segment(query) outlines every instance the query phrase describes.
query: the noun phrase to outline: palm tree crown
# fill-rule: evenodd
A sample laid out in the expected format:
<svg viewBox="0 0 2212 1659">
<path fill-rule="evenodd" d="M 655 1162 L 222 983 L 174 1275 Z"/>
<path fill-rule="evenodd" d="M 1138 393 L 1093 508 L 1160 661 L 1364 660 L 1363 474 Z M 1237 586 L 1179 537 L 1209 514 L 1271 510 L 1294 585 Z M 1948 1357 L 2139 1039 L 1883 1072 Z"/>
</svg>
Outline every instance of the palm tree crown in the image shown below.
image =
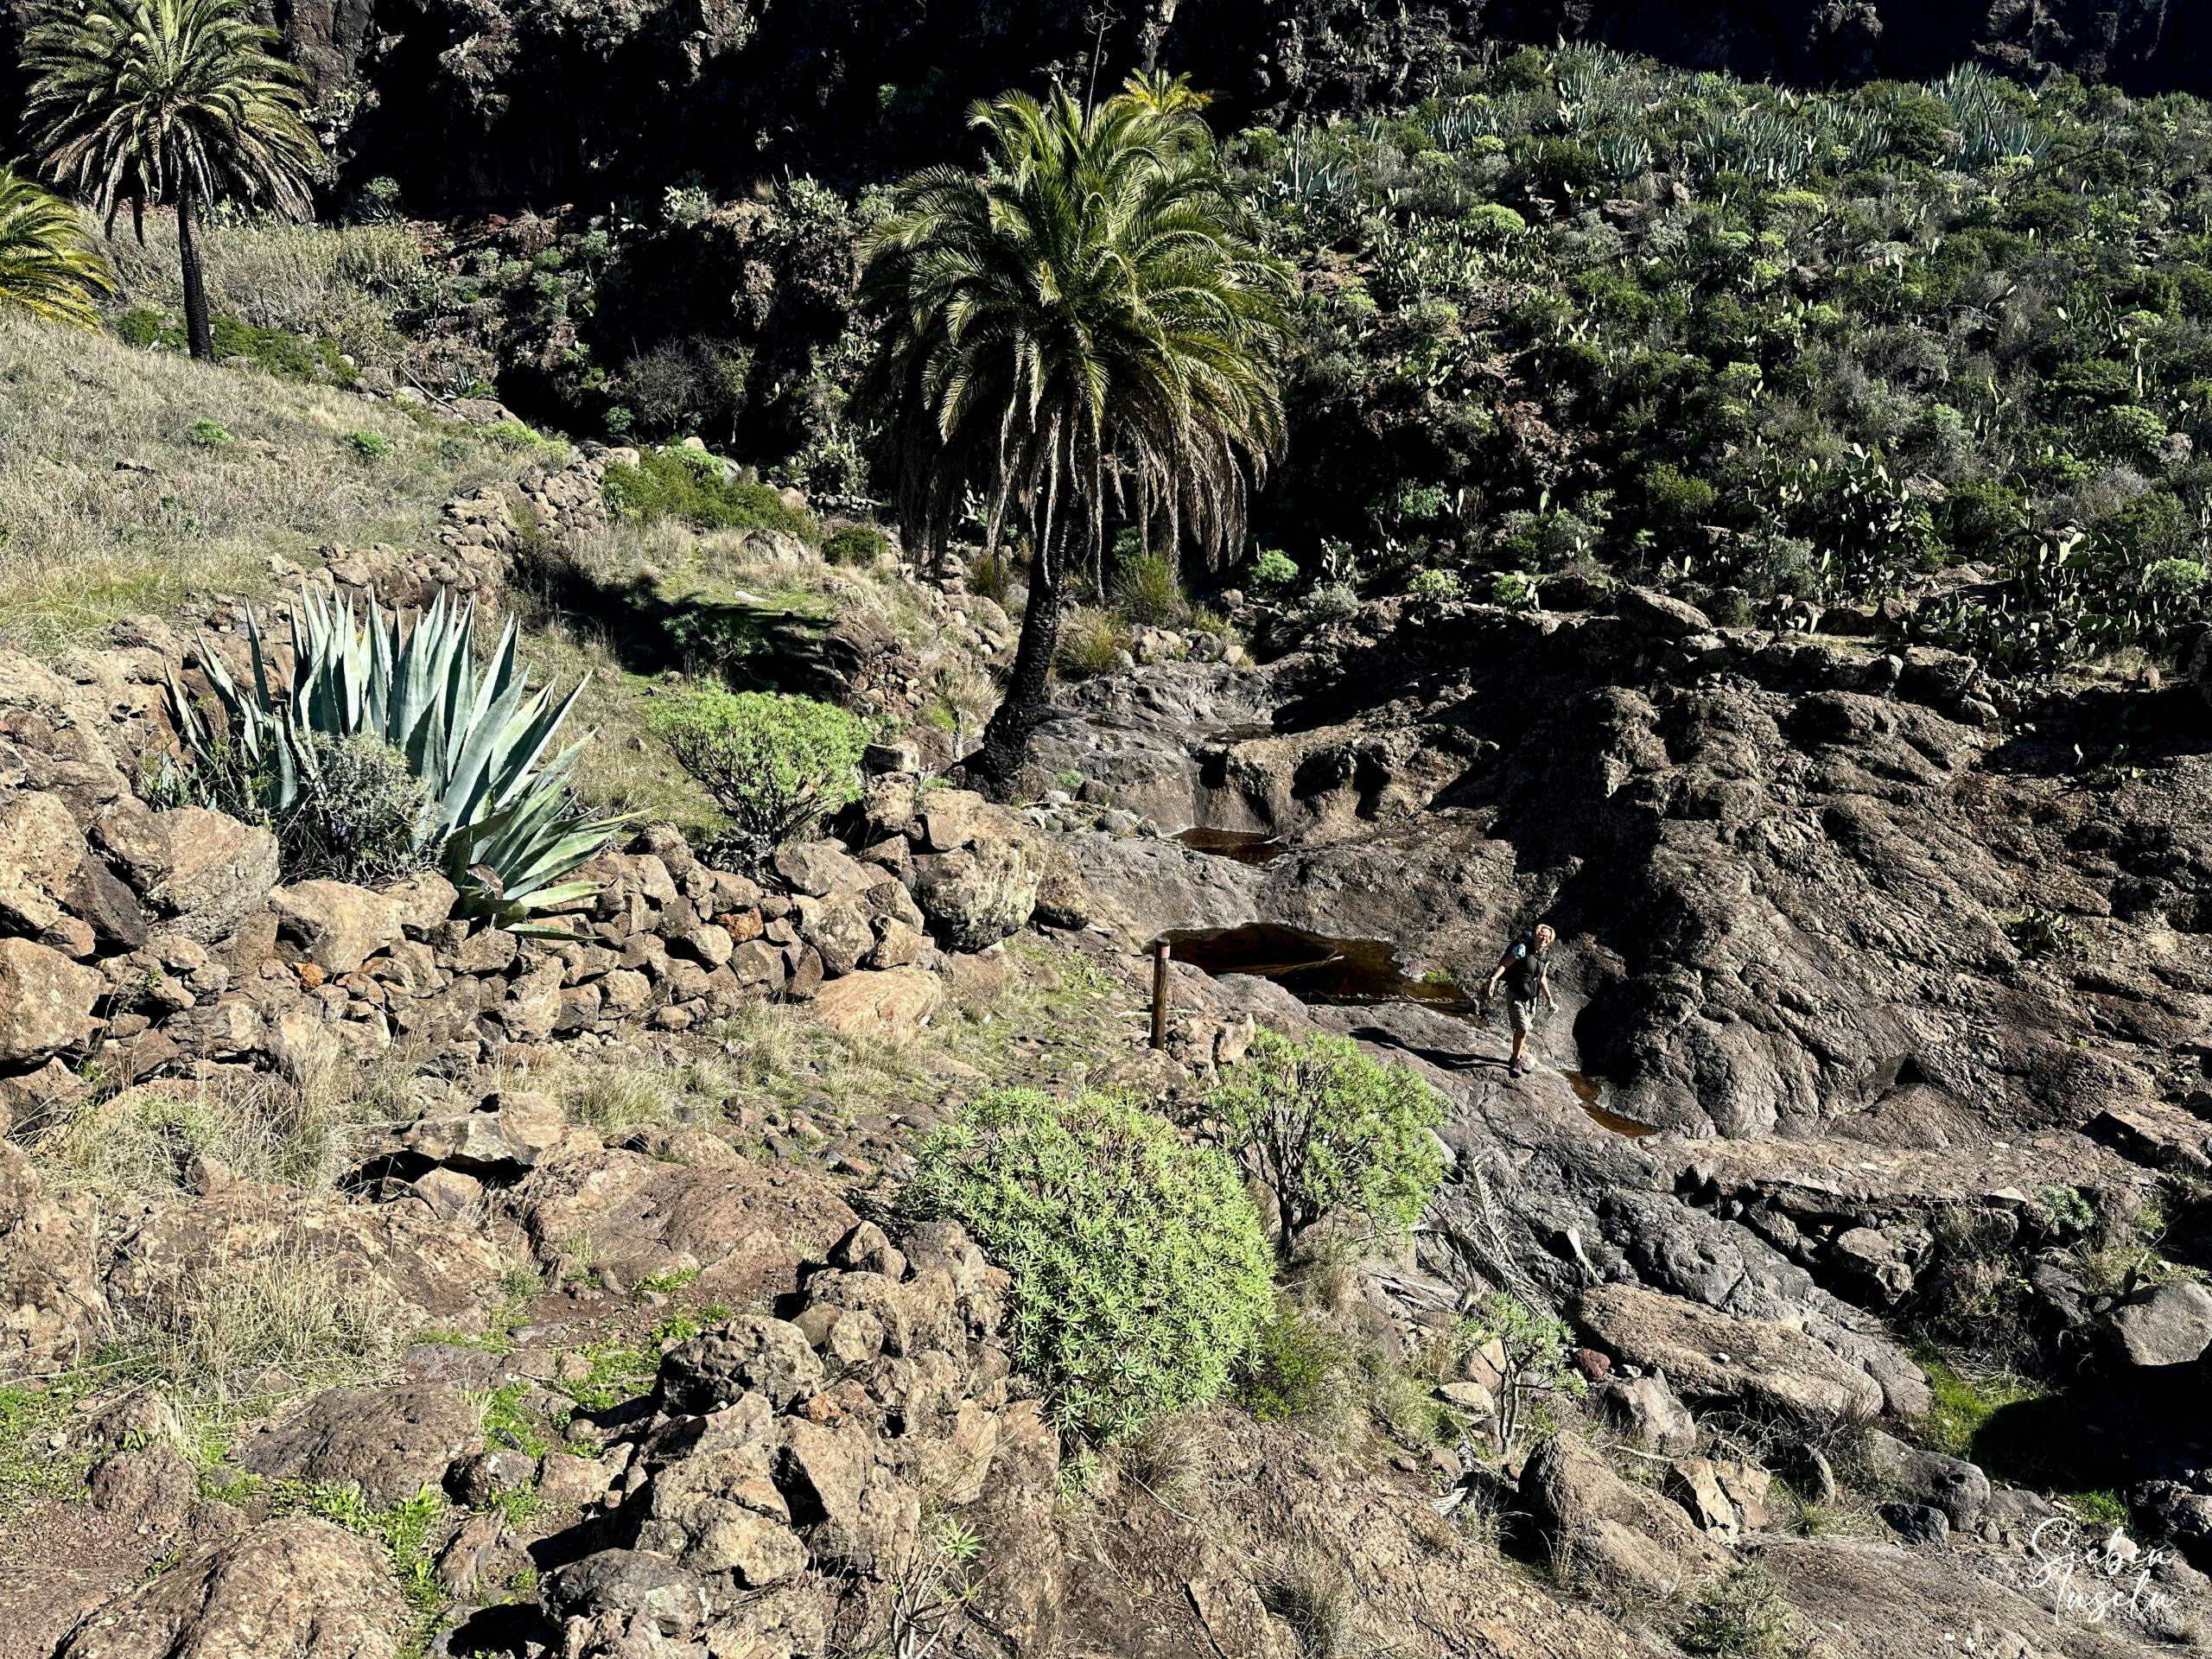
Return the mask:
<svg viewBox="0 0 2212 1659">
<path fill-rule="evenodd" d="M 270 54 L 276 35 L 250 20 L 239 0 L 51 0 L 27 35 L 25 57 L 34 77 L 27 112 L 51 177 L 90 199 L 112 222 L 126 203 L 138 217 L 149 202 L 171 202 L 177 211 L 188 330 L 195 355 L 210 355 L 205 293 L 196 242 L 199 213 L 211 202 L 232 196 L 296 217 L 312 207 L 311 183 L 322 167 L 321 149 L 306 122 L 298 73 Z"/>
<path fill-rule="evenodd" d="M 292 214 L 307 211 L 322 153 L 306 122 L 297 72 L 269 54 L 276 36 L 245 16 L 242 0 L 138 0 L 120 5 L 54 5 L 30 30 L 25 54 L 36 76 L 28 106 L 54 177 L 79 190 L 111 217 L 125 202 L 137 207 L 187 195 L 203 203 L 233 195 Z"/>
<path fill-rule="evenodd" d="M 10 169 L 0 167 L 0 311 L 19 311 L 44 321 L 88 327 L 98 326 L 91 293 L 111 291 L 113 285 L 101 260 L 88 246 L 75 209 Z"/>
<path fill-rule="evenodd" d="M 1027 625 L 1014 682 L 993 731 L 1003 751 L 1041 698 L 1065 575 L 1102 559 L 1109 514 L 1134 522 L 1169 549 L 1217 554 L 1242 542 L 1249 496 L 1283 442 L 1279 362 L 1287 341 L 1283 269 L 1249 239 L 1195 95 L 1183 81 L 1141 78 L 1088 112 L 1062 87 L 1043 102 L 1014 93 L 972 111 L 989 154 L 981 175 L 943 166 L 909 177 L 869 244 L 864 298 L 884 327 L 862 397 L 883 423 L 909 540 L 940 551 L 974 492 L 987 504 L 988 538 L 995 544 L 1009 523 L 1027 530 L 1033 551 L 1032 609 L 1044 611 L 1039 663 Z"/>
</svg>

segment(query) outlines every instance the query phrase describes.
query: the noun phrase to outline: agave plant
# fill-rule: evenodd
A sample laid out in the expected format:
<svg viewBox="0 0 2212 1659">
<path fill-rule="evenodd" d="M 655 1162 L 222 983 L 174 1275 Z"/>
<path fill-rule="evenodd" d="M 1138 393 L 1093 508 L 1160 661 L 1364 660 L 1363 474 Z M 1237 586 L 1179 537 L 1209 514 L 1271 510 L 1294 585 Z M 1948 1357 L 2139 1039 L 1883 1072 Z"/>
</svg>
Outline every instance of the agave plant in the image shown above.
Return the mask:
<svg viewBox="0 0 2212 1659">
<path fill-rule="evenodd" d="M 372 598 L 359 616 L 351 603 L 303 588 L 291 619 L 294 670 L 289 695 L 281 703 L 272 696 L 263 639 L 249 618 L 251 685 L 240 686 L 203 638 L 200 652 L 228 729 L 218 734 L 170 677 L 168 692 L 179 726 L 197 764 L 229 764 L 251 784 L 261 811 L 279 823 L 296 812 L 314 785 L 318 740 L 373 736 L 397 753 L 428 791 L 415 831 L 417 848 L 435 855 L 461 892 L 464 910 L 512 923 L 591 893 L 593 883 L 563 880 L 608 840 L 623 819 L 590 819 L 575 810 L 565 782 L 582 741 L 548 755 L 555 736 L 585 686 L 556 701 L 549 687 L 532 690 L 518 664 L 518 626 L 512 618 L 488 663 L 480 668 L 474 649 L 474 604 L 455 607 L 442 593 L 410 630 L 395 610 L 387 617 Z"/>
</svg>

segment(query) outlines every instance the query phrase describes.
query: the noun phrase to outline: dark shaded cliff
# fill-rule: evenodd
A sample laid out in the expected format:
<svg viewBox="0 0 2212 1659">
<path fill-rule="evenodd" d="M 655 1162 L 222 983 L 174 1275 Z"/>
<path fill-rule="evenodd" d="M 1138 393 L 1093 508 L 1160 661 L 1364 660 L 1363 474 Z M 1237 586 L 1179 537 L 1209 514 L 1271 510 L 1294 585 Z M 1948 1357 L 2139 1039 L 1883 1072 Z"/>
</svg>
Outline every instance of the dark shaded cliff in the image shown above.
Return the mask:
<svg viewBox="0 0 2212 1659">
<path fill-rule="evenodd" d="M 855 178 L 880 176 L 961 146 L 961 114 L 969 99 L 1061 74 L 1113 79 L 1150 56 L 1217 91 L 1230 122 L 1402 102 L 1438 87 L 1465 58 L 1524 41 L 1591 39 L 1679 64 L 1815 85 L 1883 76 L 1920 78 L 1973 58 L 2031 80 L 2060 70 L 2145 92 L 2212 89 L 2212 29 L 2201 9 L 2163 0 L 1959 0 L 1911 7 L 1890 0 L 1731 0 L 1726 3 L 1600 3 L 1599 0 L 1408 0 L 1384 8 L 1354 0 L 1128 0 L 1100 34 L 1084 0 L 977 0 L 953 6 L 872 0 L 275 0 L 270 11 L 324 100 L 352 181 L 395 176 L 421 209 L 537 207 L 659 188 L 691 172 L 725 187 L 787 170 Z M 18 99 L 0 82 L 0 135 Z M 0 27 L 0 58 L 13 59 L 12 43 Z"/>
</svg>

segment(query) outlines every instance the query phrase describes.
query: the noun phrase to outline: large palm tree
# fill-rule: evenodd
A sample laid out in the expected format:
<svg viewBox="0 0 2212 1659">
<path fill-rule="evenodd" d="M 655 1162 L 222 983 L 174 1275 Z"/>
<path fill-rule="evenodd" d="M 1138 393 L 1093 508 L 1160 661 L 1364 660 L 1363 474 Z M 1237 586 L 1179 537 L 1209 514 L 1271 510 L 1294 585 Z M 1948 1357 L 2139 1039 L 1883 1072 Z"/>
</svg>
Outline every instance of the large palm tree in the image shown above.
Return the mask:
<svg viewBox="0 0 2212 1659">
<path fill-rule="evenodd" d="M 22 312 L 42 320 L 86 327 L 98 326 L 92 293 L 111 291 L 113 284 L 101 259 L 89 248 L 76 209 L 10 169 L 0 166 L 0 312 Z"/>
<path fill-rule="evenodd" d="M 1248 499 L 1283 440 L 1280 362 L 1287 340 L 1284 268 L 1259 251 L 1217 164 L 1199 99 L 1183 81 L 1137 78 L 1120 94 L 1087 111 L 1063 88 L 1044 101 L 1012 94 L 972 111 L 988 152 L 981 175 L 943 166 L 910 176 L 869 243 L 863 297 L 882 327 L 862 398 L 884 429 L 906 535 L 927 556 L 942 550 L 972 497 L 981 497 L 991 547 L 1010 529 L 1026 534 L 1032 553 L 1029 594 L 1010 684 L 968 770 L 996 788 L 1012 784 L 1042 710 L 1069 577 L 1100 567 L 1110 522 L 1135 522 L 1155 545 L 1213 556 L 1242 543 Z"/>
<path fill-rule="evenodd" d="M 298 73 L 270 54 L 276 36 L 249 18 L 243 0 L 49 0 L 28 35 L 24 59 L 34 78 L 27 112 L 52 177 L 86 196 L 106 215 L 110 234 L 121 207 L 130 205 L 143 238 L 143 213 L 149 202 L 173 204 L 178 225 L 188 337 L 194 356 L 213 358 L 213 342 L 200 246 L 200 215 L 215 201 L 232 197 L 298 217 L 312 207 L 311 183 L 322 167 L 321 149 L 306 119 Z"/>
</svg>

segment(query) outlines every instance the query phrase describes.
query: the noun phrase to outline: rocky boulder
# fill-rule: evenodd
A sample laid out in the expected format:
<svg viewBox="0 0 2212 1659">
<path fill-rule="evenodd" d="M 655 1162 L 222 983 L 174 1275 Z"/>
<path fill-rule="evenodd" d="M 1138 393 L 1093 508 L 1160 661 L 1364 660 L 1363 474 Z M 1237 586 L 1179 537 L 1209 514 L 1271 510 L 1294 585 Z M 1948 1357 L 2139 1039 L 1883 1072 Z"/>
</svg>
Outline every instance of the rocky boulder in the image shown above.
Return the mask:
<svg viewBox="0 0 2212 1659">
<path fill-rule="evenodd" d="M 1540 1444 L 1522 1468 L 1519 1497 L 1553 1556 L 1567 1563 L 1568 1573 L 1608 1599 L 1623 1602 L 1675 1596 L 1698 1576 L 1718 1570 L 1725 1558 L 1677 1505 L 1647 1486 L 1625 1480 L 1586 1444 L 1557 1435 Z"/>
<path fill-rule="evenodd" d="M 0 1142 L 0 1372 L 12 1375 L 66 1370 L 87 1355 L 99 1340 L 109 1310 L 94 1268 L 95 1217 L 86 1211 L 58 1201 L 46 1192 L 27 1154 L 13 1145 Z"/>
<path fill-rule="evenodd" d="M 482 1442 L 480 1411 L 450 1382 L 428 1381 L 387 1387 L 332 1389 L 317 1395 L 290 1421 L 262 1430 L 238 1450 L 242 1468 L 270 1478 L 295 1478 L 315 1484 L 356 1484 L 373 1508 L 387 1508 L 441 1484 L 450 1465 Z"/>
<path fill-rule="evenodd" d="M 104 811 L 94 826 L 95 840 L 117 861 L 133 892 L 187 937 L 208 944 L 226 938 L 244 918 L 261 906 L 279 878 L 278 849 L 274 834 L 207 809 L 190 805 L 157 812 L 126 798 Z"/>
<path fill-rule="evenodd" d="M 52 793 L 29 791 L 0 801 L 0 925 L 16 932 L 36 936 L 60 920 L 65 899 L 85 853 L 82 836 L 65 802 Z"/>
<path fill-rule="evenodd" d="M 1952 1530 L 1970 1531 L 1979 1524 L 1991 1498 L 1991 1484 L 1981 1470 L 1966 1460 L 1913 1446 L 1878 1430 L 1868 1429 L 1861 1438 L 1858 1457 L 1862 1470 L 1878 1489 L 1906 1503 L 1923 1506 L 1942 1511 Z"/>
<path fill-rule="evenodd" d="M 542 1262 L 561 1264 L 571 1241 L 587 1235 L 594 1242 L 601 1270 L 631 1281 L 677 1270 L 700 1269 L 700 1282 L 724 1301 L 742 1301 L 785 1294 L 795 1287 L 802 1260 L 820 1259 L 855 1220 L 835 1188 L 821 1177 L 793 1166 L 741 1160 L 722 1167 L 680 1166 L 628 1151 L 607 1149 L 569 1156 L 532 1171 L 507 1197 L 508 1211 L 522 1224 Z"/>
<path fill-rule="evenodd" d="M 2106 1352 L 2113 1363 L 2131 1369 L 2157 1370 L 2192 1365 L 2212 1347 L 2212 1290 L 2194 1281 L 2177 1279 L 2115 1306 L 2105 1318 L 2102 1334 Z"/>
<path fill-rule="evenodd" d="M 570 1127 L 562 1109 L 547 1096 L 521 1091 L 505 1091 L 486 1097 L 473 1112 L 421 1120 L 406 1131 L 400 1141 L 404 1148 L 468 1174 L 512 1177 L 538 1165 L 570 1140 Z"/>
<path fill-rule="evenodd" d="M 923 797 L 908 832 L 912 844 L 911 880 L 914 899 L 934 936 L 950 950 L 981 950 L 1020 930 L 1035 912 L 1052 861 L 1051 839 L 1018 814 L 968 790 L 943 790 Z"/>
<path fill-rule="evenodd" d="M 934 935 L 948 950 L 977 951 L 1008 937 L 1027 923 L 1035 911 L 1044 874 L 1040 863 L 1014 842 L 1000 838 L 944 852 L 923 854 L 913 860 L 913 894 Z"/>
<path fill-rule="evenodd" d="M 63 1643 L 56 1659 L 392 1659 L 411 1617 L 379 1543 L 323 1521 L 295 1516 L 265 1523 L 187 1560 L 94 1613 Z"/>
<path fill-rule="evenodd" d="M 0 938 L 0 1070 L 21 1070 L 34 1066 L 61 1051 L 79 1045 L 91 1035 L 92 1007 L 106 988 L 101 975 L 46 945 L 22 938 Z"/>
<path fill-rule="evenodd" d="M 937 976 L 915 968 L 903 967 L 870 972 L 855 972 L 826 982 L 814 998 L 813 1016 L 820 1024 L 849 1039 L 894 1044 L 912 1042 L 944 1001 L 944 985 Z"/>
<path fill-rule="evenodd" d="M 1656 1453 L 1686 1455 L 1695 1448 L 1698 1436 L 1694 1419 L 1669 1386 L 1664 1375 L 1654 1373 L 1631 1379 L 1609 1378 L 1594 1390 L 1600 1407 L 1635 1446 Z"/>
<path fill-rule="evenodd" d="M 279 920 L 280 934 L 297 944 L 303 958 L 335 977 L 359 970 L 371 956 L 400 940 L 409 912 L 398 899 L 335 880 L 317 880 L 271 889 L 267 897 Z"/>
<path fill-rule="evenodd" d="M 1799 1329 L 1774 1320 L 1742 1319 L 1630 1284 L 1607 1285 L 1586 1292 L 1574 1303 L 1571 1317 L 1594 1344 L 1647 1370 L 1663 1370 L 1673 1389 L 1691 1403 L 1720 1406 L 1821 1426 L 1869 1421 L 1879 1414 L 1885 1402 L 1882 1387 L 1864 1370 L 1845 1361 Z"/>
</svg>

